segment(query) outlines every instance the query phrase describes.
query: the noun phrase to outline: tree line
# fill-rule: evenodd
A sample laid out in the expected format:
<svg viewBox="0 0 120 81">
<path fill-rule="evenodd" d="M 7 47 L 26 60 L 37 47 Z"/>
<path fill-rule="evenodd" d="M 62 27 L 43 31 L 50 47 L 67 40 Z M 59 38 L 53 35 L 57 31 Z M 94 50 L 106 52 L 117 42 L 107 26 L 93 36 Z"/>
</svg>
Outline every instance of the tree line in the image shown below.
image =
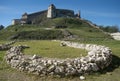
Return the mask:
<svg viewBox="0 0 120 81">
<path fill-rule="evenodd" d="M 112 26 L 99 26 L 100 28 L 101 29 L 106 32 L 112 33 L 119 32 L 119 27 L 116 25 Z"/>
</svg>

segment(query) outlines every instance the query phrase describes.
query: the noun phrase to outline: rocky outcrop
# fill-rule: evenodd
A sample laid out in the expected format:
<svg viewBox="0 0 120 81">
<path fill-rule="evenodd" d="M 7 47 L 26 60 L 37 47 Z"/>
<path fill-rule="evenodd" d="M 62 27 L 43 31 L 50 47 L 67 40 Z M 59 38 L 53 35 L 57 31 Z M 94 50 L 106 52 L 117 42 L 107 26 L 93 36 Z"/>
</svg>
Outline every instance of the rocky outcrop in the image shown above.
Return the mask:
<svg viewBox="0 0 120 81">
<path fill-rule="evenodd" d="M 26 55 L 23 54 L 22 50 L 28 46 L 15 46 L 11 48 L 11 49 L 6 52 L 6 57 L 5 57 L 8 64 L 10 64 L 10 66 L 17 69 L 21 71 L 26 71 L 26 72 L 35 74 L 43 76 L 44 75 L 56 75 L 63 76 L 76 75 L 80 75 L 86 73 L 88 73 L 104 69 L 106 67 L 111 63 L 112 58 L 112 54 L 111 50 L 107 47 L 99 45 L 87 44 L 82 44 L 70 42 L 62 41 L 61 44 L 61 46 L 67 46 L 76 48 L 85 49 L 88 51 L 88 55 L 84 57 L 81 57 L 70 59 L 69 58 L 65 59 L 50 58 L 37 56 L 37 55 L 30 56 Z"/>
</svg>

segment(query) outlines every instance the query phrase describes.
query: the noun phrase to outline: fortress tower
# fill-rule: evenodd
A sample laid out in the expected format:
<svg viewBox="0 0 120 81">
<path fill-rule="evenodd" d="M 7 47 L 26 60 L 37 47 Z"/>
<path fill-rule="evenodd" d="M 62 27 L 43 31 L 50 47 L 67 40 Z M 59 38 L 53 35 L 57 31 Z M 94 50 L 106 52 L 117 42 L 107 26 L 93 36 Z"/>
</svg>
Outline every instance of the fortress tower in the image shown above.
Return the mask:
<svg viewBox="0 0 120 81">
<path fill-rule="evenodd" d="M 81 10 L 79 10 L 76 16 L 77 18 L 81 18 L 80 11 Z"/>
<path fill-rule="evenodd" d="M 47 18 L 55 18 L 56 16 L 56 8 L 52 3 L 48 8 L 47 14 Z"/>
</svg>

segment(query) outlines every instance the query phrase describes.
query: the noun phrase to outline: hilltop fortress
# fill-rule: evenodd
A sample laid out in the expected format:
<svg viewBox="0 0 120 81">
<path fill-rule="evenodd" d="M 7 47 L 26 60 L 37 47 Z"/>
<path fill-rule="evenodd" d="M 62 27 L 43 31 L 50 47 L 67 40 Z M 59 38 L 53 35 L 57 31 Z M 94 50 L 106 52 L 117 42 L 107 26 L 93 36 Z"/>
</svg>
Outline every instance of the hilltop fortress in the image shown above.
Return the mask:
<svg viewBox="0 0 120 81">
<path fill-rule="evenodd" d="M 65 17 L 76 18 L 80 18 L 80 11 L 77 12 L 79 13 L 75 14 L 73 10 L 63 9 L 58 9 L 53 5 L 55 4 L 51 4 L 48 8 L 48 10 L 45 10 L 38 12 L 30 14 L 24 13 L 21 18 L 22 19 L 13 19 L 12 24 L 12 25 L 21 24 L 40 24 L 42 20 L 49 19 L 51 19 L 61 17 Z"/>
</svg>

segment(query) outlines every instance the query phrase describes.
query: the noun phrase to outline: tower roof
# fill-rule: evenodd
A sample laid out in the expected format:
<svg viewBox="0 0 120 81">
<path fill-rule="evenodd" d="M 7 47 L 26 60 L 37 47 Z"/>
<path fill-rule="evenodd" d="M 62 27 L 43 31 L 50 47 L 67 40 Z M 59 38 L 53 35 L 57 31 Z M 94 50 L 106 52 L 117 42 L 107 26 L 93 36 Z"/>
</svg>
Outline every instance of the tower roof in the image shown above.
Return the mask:
<svg viewBox="0 0 120 81">
<path fill-rule="evenodd" d="M 48 7 L 56 8 L 54 4 L 52 4 Z"/>
<path fill-rule="evenodd" d="M 24 16 L 29 15 L 25 12 L 22 16 Z"/>
<path fill-rule="evenodd" d="M 54 4 L 49 5 L 52 6 L 54 6 Z"/>
</svg>

